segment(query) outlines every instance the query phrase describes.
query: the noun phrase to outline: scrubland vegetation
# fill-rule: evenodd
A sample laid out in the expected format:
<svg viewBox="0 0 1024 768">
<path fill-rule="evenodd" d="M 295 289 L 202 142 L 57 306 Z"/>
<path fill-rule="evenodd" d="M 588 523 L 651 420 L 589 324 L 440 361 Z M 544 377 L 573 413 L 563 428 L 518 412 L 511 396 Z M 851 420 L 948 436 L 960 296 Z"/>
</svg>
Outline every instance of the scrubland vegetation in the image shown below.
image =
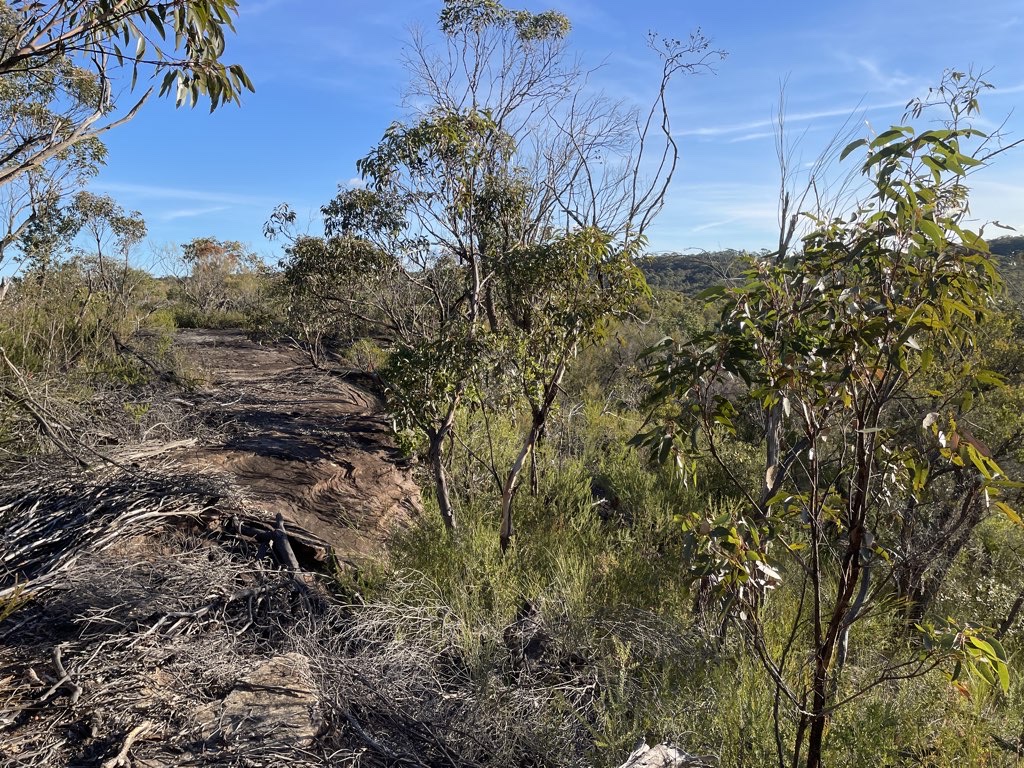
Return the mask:
<svg viewBox="0 0 1024 768">
<path fill-rule="evenodd" d="M 1024 242 L 1017 236 L 989 239 L 968 225 L 971 171 L 1011 149 L 973 127 L 988 85 L 970 73 L 948 72 L 926 98 L 910 103 L 902 125 L 828 149 L 822 162 L 848 179 L 839 198 L 823 202 L 801 188 L 780 191 L 783 230 L 773 251 L 649 256 L 647 229 L 661 210 L 678 158 L 666 97 L 674 81 L 719 59 L 704 36 L 651 42 L 664 67 L 648 104 L 630 108 L 591 94 L 568 46 L 569 20 L 557 13 L 513 12 L 494 2 L 445 2 L 438 34 L 413 40 L 409 92 L 422 107 L 393 124 L 358 166 L 367 186 L 343 190 L 323 207 L 323 232 L 298 231 L 287 204 L 272 212 L 266 233 L 284 246 L 281 264 L 268 267 L 245 245 L 206 237 L 183 246 L 168 274 L 151 275 L 132 265 L 146 233 L 142 216 L 75 187 L 69 165 L 98 162 L 71 152 L 97 136 L 75 136 L 30 171 L 49 182 L 47 202 L 13 221 L 0 260 L 18 267 L 0 294 L 0 461 L 14 469 L 56 453 L 85 466 L 102 463 L 105 446 L 179 435 L 160 403 L 202 382 L 173 346 L 176 328 L 241 327 L 265 344 L 294 344 L 319 368 L 368 373 L 386 401 L 400 448 L 418 467 L 426 501 L 423 519 L 396 534 L 380 563 L 333 575 L 337 657 L 321 671 L 335 680 L 337 702 L 361 701 L 371 764 L 454 765 L 619 765 L 639 738 L 670 742 L 719 766 L 1016 766 L 1024 755 L 1021 641 L 1024 598 L 1024 528 L 1020 517 L 1024 451 Z M 178 95 L 231 101 L 244 76 L 230 69 L 201 89 L 185 70 Z M 19 62 L 0 59 L 0 79 L 34 89 Z M 374 710 L 384 690 L 402 711 Z M 16 120 L 23 94 L 1 95 Z M 80 72 L 72 95 L 93 99 Z M 8 3 L 4 24 L 30 8 Z M 320 635 L 300 621 L 292 639 Z"/>
</svg>

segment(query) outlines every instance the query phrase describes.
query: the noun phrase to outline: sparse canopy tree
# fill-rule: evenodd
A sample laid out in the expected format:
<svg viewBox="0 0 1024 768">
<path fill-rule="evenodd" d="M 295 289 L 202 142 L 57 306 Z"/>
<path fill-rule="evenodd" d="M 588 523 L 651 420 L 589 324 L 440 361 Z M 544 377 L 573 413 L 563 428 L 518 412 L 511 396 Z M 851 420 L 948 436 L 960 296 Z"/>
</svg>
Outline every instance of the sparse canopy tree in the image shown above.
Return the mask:
<svg viewBox="0 0 1024 768">
<path fill-rule="evenodd" d="M 239 101 L 242 91 L 253 87 L 241 67 L 222 63 L 226 32 L 232 30 L 238 0 L 184 0 L 174 3 L 151 0 L 16 0 L 0 3 L 0 250 L 0 263 L 4 262 L 5 252 L 34 221 L 55 213 L 63 197 L 97 171 L 106 156 L 99 136 L 132 118 L 157 87 L 161 95 L 173 93 L 179 106 L 208 98 L 211 108 Z M 143 84 L 156 77 L 160 83 L 150 86 L 125 109 L 118 110 L 115 101 L 117 85 L 134 91 L 141 77 Z"/>
<path fill-rule="evenodd" d="M 88 245 L 83 248 L 83 253 L 95 254 L 101 272 L 104 267 L 103 262 L 114 256 L 127 265 L 131 250 L 145 238 L 147 231 L 146 225 L 139 211 L 127 211 L 111 197 L 83 191 L 76 194 L 69 212 L 70 223 L 73 229 L 87 237 Z"/>
<path fill-rule="evenodd" d="M 82 381 L 132 381 L 139 372 L 124 354 L 131 351 L 124 340 L 138 329 L 146 316 L 139 299 L 153 279 L 130 266 L 131 253 L 146 235 L 146 225 L 138 211 L 125 211 L 114 199 L 82 191 L 54 215 L 36 220 L 22 235 L 20 246 L 26 260 L 4 312 L 5 322 L 0 330 L 0 398 L 10 406 L 8 413 L 26 427 L 15 431 L 19 442 L 36 447 L 31 422 L 46 442 L 73 456 L 69 438 L 75 433 L 62 425 L 52 409 L 55 398 L 61 398 L 60 410 L 81 393 L 74 390 Z"/>
<path fill-rule="evenodd" d="M 644 286 L 630 260 L 642 246 L 644 231 L 660 209 L 678 158 L 665 99 L 670 81 L 678 73 L 704 70 L 715 53 L 699 32 L 686 41 L 667 40 L 657 46 L 664 66 L 650 108 L 641 112 L 592 93 L 585 73 L 568 51 L 569 21 L 557 12 L 534 13 L 509 9 L 494 0 L 448 0 L 440 14 L 441 45 L 435 47 L 426 33 L 415 33 L 406 59 L 412 78 L 407 97 L 415 107 L 409 121 L 395 123 L 358 166 L 367 188 L 343 191 L 324 208 L 327 257 L 348 265 L 351 283 L 385 279 L 408 303 L 400 317 L 385 310 L 374 314 L 392 341 L 391 363 L 382 373 L 399 423 L 424 438 L 442 515 L 450 528 L 456 522 L 445 467 L 458 415 L 468 402 L 494 411 L 499 399 L 487 381 L 519 381 L 520 396 L 500 410 L 527 408 L 528 424 L 515 462 L 507 468 L 481 456 L 503 496 L 502 545 L 511 537 L 511 504 L 524 464 L 536 446 L 568 365 L 579 349 Z M 289 249 L 293 269 L 301 261 L 302 248 Z M 346 311 L 358 311 L 343 300 L 334 305 Z"/>
<path fill-rule="evenodd" d="M 999 495 L 1010 485 L 992 451 L 964 425 L 974 393 L 1000 385 L 999 376 L 974 367 L 955 351 L 972 348 L 1002 286 L 984 238 L 965 227 L 968 171 L 990 155 L 983 135 L 963 122 L 977 110 L 977 83 L 954 79 L 950 100 L 955 120 L 948 127 L 922 130 L 906 124 L 849 145 L 843 153 L 867 152 L 861 168 L 873 194 L 844 218 L 817 218 L 799 250 L 754 260 L 745 285 L 716 291 L 724 300 L 720 325 L 686 344 L 664 343 L 653 367 L 656 398 L 663 408 L 660 425 L 636 438 L 664 460 L 674 459 L 686 475 L 695 471 L 694 451 L 709 452 L 746 501 L 715 520 L 696 512 L 684 520 L 694 577 L 710 581 L 762 660 L 775 685 L 778 764 L 821 766 L 827 724 L 836 709 L 881 682 L 917 675 L 945 661 L 956 660 L 954 675 L 972 673 L 994 685 L 1008 686 L 1006 657 L 1000 645 L 971 624 L 918 624 L 924 638 L 907 648 L 903 636 L 857 644 L 858 621 L 888 612 L 899 622 L 908 599 L 899 574 L 915 548 L 905 540 L 907 530 L 948 509 L 968 518 L 998 511 L 1019 522 L 1016 512 Z M 723 441 L 735 438 L 742 414 L 770 412 L 776 405 L 782 414 L 774 460 L 768 460 L 767 493 L 745 486 L 722 456 Z M 799 601 L 781 651 L 765 637 L 761 613 L 771 588 L 792 579 Z M 841 677 L 845 660 L 853 647 L 879 658 L 872 675 L 849 681 Z M 793 712 L 792 748 L 785 754 L 783 712 Z M 941 382 L 970 382 L 955 398 L 939 388 Z M 946 377 L 933 376 L 937 365 L 954 366 Z"/>
<path fill-rule="evenodd" d="M 127 211 L 111 197 L 83 191 L 76 195 L 68 213 L 70 229 L 84 242 L 78 250 L 78 256 L 82 261 L 89 294 L 86 301 L 95 293 L 99 295 L 122 315 L 128 315 L 133 297 L 133 286 L 130 279 L 133 272 L 130 263 L 131 254 L 146 236 L 147 226 L 139 211 Z"/>
<path fill-rule="evenodd" d="M 259 256 L 239 241 L 223 241 L 208 236 L 192 240 L 183 246 L 181 260 L 186 272 L 179 280 L 179 288 L 187 302 L 203 315 L 227 310 L 240 277 L 257 271 L 263 266 Z"/>
</svg>

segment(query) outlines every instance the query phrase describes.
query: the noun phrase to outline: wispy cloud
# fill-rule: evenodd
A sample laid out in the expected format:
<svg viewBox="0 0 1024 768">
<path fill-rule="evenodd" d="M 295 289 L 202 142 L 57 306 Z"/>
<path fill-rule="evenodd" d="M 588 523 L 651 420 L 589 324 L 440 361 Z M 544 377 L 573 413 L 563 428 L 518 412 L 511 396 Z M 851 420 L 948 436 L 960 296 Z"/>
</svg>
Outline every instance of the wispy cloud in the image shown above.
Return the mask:
<svg viewBox="0 0 1024 768">
<path fill-rule="evenodd" d="M 228 210 L 229 206 L 220 205 L 208 207 L 175 209 L 158 214 L 157 218 L 164 221 L 171 221 L 188 218 L 193 218 Z"/>
<path fill-rule="evenodd" d="M 773 185 L 762 183 L 723 182 L 679 184 L 663 215 L 651 230 L 651 243 L 671 243 L 673 248 L 681 248 L 704 245 L 711 248 L 715 239 L 720 247 L 758 248 L 777 240 L 778 224 L 778 190 Z"/>
<path fill-rule="evenodd" d="M 1007 87 L 997 87 L 986 94 L 989 96 L 998 96 L 1014 94 L 1024 92 L 1024 83 L 1020 83 L 1016 85 Z"/>
<path fill-rule="evenodd" d="M 857 115 L 879 110 L 905 106 L 907 100 L 902 100 L 868 105 L 857 105 L 831 108 L 813 111 L 793 113 L 784 113 L 784 119 L 787 124 L 806 122 L 833 117 Z M 756 132 L 760 129 L 774 127 L 777 123 L 777 118 L 767 119 L 682 130 L 676 135 L 683 136 L 722 136 L 734 133 L 747 133 Z"/>
<path fill-rule="evenodd" d="M 744 134 L 740 136 L 728 139 L 726 143 L 732 144 L 746 142 L 775 136 L 775 131 L 755 131 L 755 132 Z"/>
<path fill-rule="evenodd" d="M 690 232 L 697 233 L 712 229 L 721 227 L 735 222 L 738 219 L 732 218 L 708 223 L 691 228 Z"/>
<path fill-rule="evenodd" d="M 885 91 L 896 91 L 905 92 L 912 90 L 916 82 L 915 78 L 898 71 L 891 71 L 873 59 L 862 57 L 853 57 L 852 61 L 857 67 L 868 75 L 871 81 L 872 89 L 877 89 Z"/>
<path fill-rule="evenodd" d="M 92 185 L 92 190 L 150 200 L 186 200 L 194 202 L 210 203 L 224 207 L 233 206 L 258 207 L 263 209 L 273 206 L 276 202 L 265 197 L 227 192 L 129 183 L 98 181 Z"/>
</svg>

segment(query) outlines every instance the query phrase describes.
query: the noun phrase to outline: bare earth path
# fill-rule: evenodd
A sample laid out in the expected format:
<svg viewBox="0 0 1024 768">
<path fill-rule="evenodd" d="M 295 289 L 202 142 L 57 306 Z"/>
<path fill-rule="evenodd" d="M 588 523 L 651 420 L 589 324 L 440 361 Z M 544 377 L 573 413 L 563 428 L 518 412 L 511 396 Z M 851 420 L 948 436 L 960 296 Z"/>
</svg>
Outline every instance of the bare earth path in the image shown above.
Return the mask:
<svg viewBox="0 0 1024 768">
<path fill-rule="evenodd" d="M 352 764 L 366 747 L 349 733 L 344 657 L 335 640 L 348 621 L 350 606 L 331 587 L 335 569 L 323 561 L 328 553 L 357 566 L 380 554 L 389 533 L 412 522 L 420 510 L 419 492 L 393 441 L 380 401 L 358 374 L 317 371 L 297 352 L 282 345 L 260 345 L 233 331 L 186 331 L 175 339 L 190 371 L 202 384 L 187 392 L 163 392 L 152 398 L 142 444 L 103 445 L 106 458 L 83 470 L 57 456 L 20 467 L 0 478 L 0 768 L 239 766 L 328 766 Z M 298 557 L 298 568 L 280 553 L 283 537 Z M 280 515 L 286 535 L 274 533 Z"/>
<path fill-rule="evenodd" d="M 206 382 L 191 398 L 207 419 L 221 423 L 225 438 L 221 443 L 202 445 L 181 454 L 182 467 L 220 475 L 237 488 L 240 504 L 272 521 L 279 512 L 290 526 L 301 528 L 329 543 L 339 557 L 357 561 L 375 553 L 388 533 L 407 523 L 419 511 L 419 491 L 394 445 L 381 403 L 352 373 L 347 375 L 315 370 L 299 352 L 278 345 L 264 346 L 251 341 L 239 331 L 183 331 L 176 340 L 187 361 Z"/>
</svg>

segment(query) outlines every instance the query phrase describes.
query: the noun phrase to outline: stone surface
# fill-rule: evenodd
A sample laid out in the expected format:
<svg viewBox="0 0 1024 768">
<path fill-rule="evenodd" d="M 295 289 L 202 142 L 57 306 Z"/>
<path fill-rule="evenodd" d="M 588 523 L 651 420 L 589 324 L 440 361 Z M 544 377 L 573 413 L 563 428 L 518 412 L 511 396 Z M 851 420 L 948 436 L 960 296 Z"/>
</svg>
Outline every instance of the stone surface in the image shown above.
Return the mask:
<svg viewBox="0 0 1024 768">
<path fill-rule="evenodd" d="M 360 375 L 315 370 L 299 352 L 282 345 L 261 346 L 239 331 L 181 331 L 175 343 L 206 383 L 195 397 L 195 406 L 226 429 L 225 440 L 181 452 L 182 466 L 227 478 L 247 510 L 271 522 L 282 513 L 289 531 L 305 530 L 331 545 L 339 559 L 357 562 L 375 557 L 389 533 L 408 524 L 421 511 L 419 491 L 411 470 L 395 446 L 382 403 Z"/>
<path fill-rule="evenodd" d="M 634 750 L 628 759 L 620 768 L 710 768 L 714 765 L 713 758 L 691 755 L 669 745 L 661 744 L 651 747 L 645 742 L 641 742 Z"/>
<path fill-rule="evenodd" d="M 197 714 L 202 726 L 202 734 L 205 739 L 232 743 L 249 741 L 274 742 L 284 747 L 305 747 L 312 743 L 320 727 L 317 691 L 311 675 L 308 660 L 300 654 L 290 653 L 270 659 L 240 680 L 222 702 L 207 705 Z"/>
</svg>

